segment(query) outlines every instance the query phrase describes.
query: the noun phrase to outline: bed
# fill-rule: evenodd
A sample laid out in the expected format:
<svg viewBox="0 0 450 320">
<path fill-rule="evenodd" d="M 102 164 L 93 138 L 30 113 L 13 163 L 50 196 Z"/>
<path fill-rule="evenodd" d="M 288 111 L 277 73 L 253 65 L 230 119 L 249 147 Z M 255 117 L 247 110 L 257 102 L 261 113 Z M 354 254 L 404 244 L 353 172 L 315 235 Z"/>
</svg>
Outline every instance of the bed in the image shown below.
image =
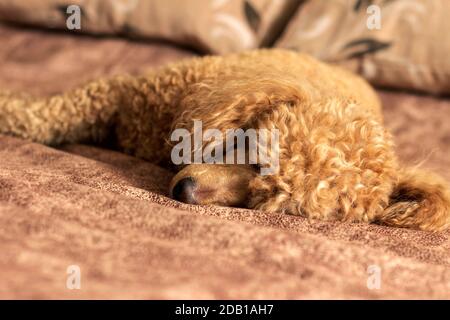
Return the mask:
<svg viewBox="0 0 450 320">
<path fill-rule="evenodd" d="M 432 233 L 365 224 L 312 221 L 300 217 L 249 210 L 208 206 L 189 206 L 168 198 L 167 189 L 173 173 L 149 163 L 117 152 L 86 145 L 66 145 L 56 149 L 6 136 L 0 137 L 0 298 L 19 299 L 92 299 L 286 299 L 444 298 L 450 298 L 450 232 Z M 79 35 L 70 36 L 54 31 L 38 31 L 27 28 L 2 25 L 0 29 L 0 88 L 18 91 L 24 90 L 36 95 L 50 95 L 75 86 L 93 78 L 123 73 L 137 74 L 163 64 L 196 55 L 193 51 L 176 47 L 163 41 L 141 42 L 117 38 Z M 418 164 L 434 170 L 450 179 L 450 99 L 396 91 L 381 90 L 386 125 L 394 135 L 401 160 L 409 164 Z M 67 283 L 71 266 L 78 266 L 81 273 L 81 289 L 70 289 Z M 371 286 L 374 276 L 381 276 L 380 287 Z"/>
</svg>

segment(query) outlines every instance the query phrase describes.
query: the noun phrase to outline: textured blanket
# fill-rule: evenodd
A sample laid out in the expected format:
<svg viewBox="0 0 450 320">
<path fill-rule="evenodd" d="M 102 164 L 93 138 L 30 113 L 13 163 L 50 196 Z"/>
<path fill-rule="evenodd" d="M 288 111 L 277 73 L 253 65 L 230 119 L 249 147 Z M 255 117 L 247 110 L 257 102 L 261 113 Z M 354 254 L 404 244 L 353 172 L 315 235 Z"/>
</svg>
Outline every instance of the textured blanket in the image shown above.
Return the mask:
<svg viewBox="0 0 450 320">
<path fill-rule="evenodd" d="M 169 199 L 166 192 L 172 173 L 147 162 L 112 151 L 84 145 L 70 145 L 55 149 L 0 135 L 0 298 L 155 298 L 160 299 L 235 298 L 450 298 L 450 232 L 431 233 L 363 224 L 311 221 L 300 217 L 256 211 L 208 206 L 189 206 Z M 20 30 L 2 27 L 0 33 L 2 44 L 0 51 L 0 87 L 42 94 L 57 92 L 84 81 L 90 76 L 108 75 L 126 71 L 134 73 L 190 54 L 161 44 L 147 45 L 120 40 L 73 37 Z M 399 93 L 382 92 L 387 125 L 395 135 L 401 159 L 411 164 L 422 163 L 450 179 L 450 126 L 450 100 Z"/>
</svg>

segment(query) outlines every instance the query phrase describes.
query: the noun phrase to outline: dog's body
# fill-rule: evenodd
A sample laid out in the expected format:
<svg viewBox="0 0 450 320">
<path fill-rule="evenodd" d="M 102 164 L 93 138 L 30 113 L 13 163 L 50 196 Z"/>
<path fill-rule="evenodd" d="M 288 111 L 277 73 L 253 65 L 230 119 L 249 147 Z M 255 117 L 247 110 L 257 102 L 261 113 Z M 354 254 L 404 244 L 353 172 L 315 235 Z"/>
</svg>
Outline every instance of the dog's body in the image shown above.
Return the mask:
<svg viewBox="0 0 450 320">
<path fill-rule="evenodd" d="M 283 50 L 260 50 L 226 57 L 207 57 L 190 60 L 168 66 L 145 77 L 122 77 L 96 82 L 60 96 L 38 100 L 27 97 L 7 95 L 0 96 L 0 132 L 51 145 L 70 142 L 92 141 L 101 142 L 113 132 L 118 149 L 161 165 L 169 165 L 172 145 L 168 142 L 172 129 L 181 127 L 192 130 L 193 119 L 201 120 L 205 129 L 214 128 L 223 131 L 231 128 L 278 129 L 280 133 L 280 170 L 274 175 L 260 176 L 250 166 L 197 164 L 185 166 L 175 177 L 170 188 L 176 197 L 190 203 L 231 205 L 303 215 L 312 218 L 375 222 L 391 225 L 429 230 L 441 230 L 450 227 L 450 195 L 445 183 L 438 177 L 413 170 L 400 169 L 393 151 L 392 137 L 383 129 L 380 102 L 371 87 L 359 77 L 336 67 L 323 64 L 308 56 Z M 189 181 L 180 192 L 180 181 Z"/>
</svg>

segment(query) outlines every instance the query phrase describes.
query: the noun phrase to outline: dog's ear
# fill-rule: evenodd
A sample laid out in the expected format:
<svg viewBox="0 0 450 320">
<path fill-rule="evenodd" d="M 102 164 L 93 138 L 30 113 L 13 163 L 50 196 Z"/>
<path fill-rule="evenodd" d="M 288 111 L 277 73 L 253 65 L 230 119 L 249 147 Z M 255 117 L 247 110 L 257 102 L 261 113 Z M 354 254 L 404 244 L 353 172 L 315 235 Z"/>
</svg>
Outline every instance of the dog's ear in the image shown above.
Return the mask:
<svg viewBox="0 0 450 320">
<path fill-rule="evenodd" d="M 429 172 L 417 169 L 402 169 L 399 175 L 399 179 L 390 197 L 390 201 L 389 205 L 378 220 L 382 224 L 398 227 L 404 227 L 430 231 L 441 231 L 450 227 L 450 191 L 445 180 L 438 176 Z"/>
<path fill-rule="evenodd" d="M 191 87 L 186 96 L 181 102 L 181 113 L 177 115 L 174 121 L 178 127 L 191 128 L 194 119 L 202 121 L 203 129 L 244 128 L 253 121 L 255 117 L 259 117 L 266 112 L 270 112 L 280 104 L 293 104 L 303 100 L 306 95 L 305 90 L 298 88 L 295 84 L 295 79 L 290 79 L 287 75 L 285 79 L 280 79 L 276 75 L 266 74 L 257 77 L 253 74 L 237 73 L 230 75 L 224 75 L 214 79 L 207 79 Z"/>
</svg>

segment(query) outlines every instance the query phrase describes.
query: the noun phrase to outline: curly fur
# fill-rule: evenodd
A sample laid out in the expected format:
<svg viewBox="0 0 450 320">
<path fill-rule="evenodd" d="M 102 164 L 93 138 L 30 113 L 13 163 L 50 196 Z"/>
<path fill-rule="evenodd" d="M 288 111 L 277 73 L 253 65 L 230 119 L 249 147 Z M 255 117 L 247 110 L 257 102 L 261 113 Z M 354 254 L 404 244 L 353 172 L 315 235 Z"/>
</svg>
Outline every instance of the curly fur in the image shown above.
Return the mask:
<svg viewBox="0 0 450 320">
<path fill-rule="evenodd" d="M 393 150 L 392 138 L 382 125 L 381 106 L 376 94 L 364 80 L 340 68 L 322 63 L 306 55 L 282 50 L 259 50 L 225 57 L 205 57 L 185 61 L 164 67 L 147 76 L 137 77 L 124 76 L 106 80 L 99 80 L 62 95 L 41 99 L 7 93 L 0 94 L 0 132 L 50 145 L 81 141 L 102 142 L 114 136 L 117 149 L 162 165 L 169 165 L 171 145 L 168 141 L 171 131 L 177 127 L 192 129 L 193 119 L 202 120 L 204 129 L 215 128 L 222 130 L 233 128 L 277 128 L 280 133 L 280 169 L 277 174 L 268 176 L 247 175 L 245 207 L 303 215 L 309 218 L 334 219 L 349 221 L 377 222 L 393 226 L 436 231 L 450 227 L 450 195 L 445 182 L 440 178 L 421 171 L 400 168 Z"/>
</svg>

